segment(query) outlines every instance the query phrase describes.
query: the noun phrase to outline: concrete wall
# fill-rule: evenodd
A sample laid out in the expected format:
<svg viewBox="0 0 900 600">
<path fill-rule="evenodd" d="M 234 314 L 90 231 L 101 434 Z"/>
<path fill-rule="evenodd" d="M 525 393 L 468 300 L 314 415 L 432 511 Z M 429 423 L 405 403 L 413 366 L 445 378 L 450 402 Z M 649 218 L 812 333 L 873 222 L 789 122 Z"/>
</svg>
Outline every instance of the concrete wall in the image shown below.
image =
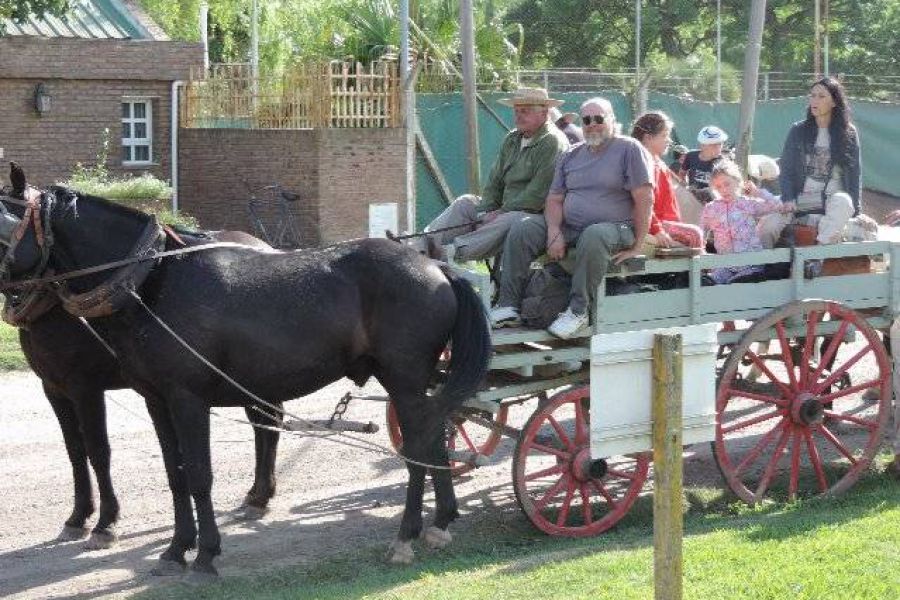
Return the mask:
<svg viewBox="0 0 900 600">
<path fill-rule="evenodd" d="M 179 206 L 183 211 L 196 217 L 203 228 L 243 230 L 254 233 L 246 206 L 251 192 L 276 183 L 301 195 L 293 207 L 304 246 L 325 245 L 349 239 L 364 237 L 368 234 L 369 203 L 397 202 L 401 229 L 405 228 L 405 132 L 401 129 L 244 130 L 240 129 L 181 129 L 179 135 Z M 274 219 L 274 212 L 266 217 Z"/>
</svg>

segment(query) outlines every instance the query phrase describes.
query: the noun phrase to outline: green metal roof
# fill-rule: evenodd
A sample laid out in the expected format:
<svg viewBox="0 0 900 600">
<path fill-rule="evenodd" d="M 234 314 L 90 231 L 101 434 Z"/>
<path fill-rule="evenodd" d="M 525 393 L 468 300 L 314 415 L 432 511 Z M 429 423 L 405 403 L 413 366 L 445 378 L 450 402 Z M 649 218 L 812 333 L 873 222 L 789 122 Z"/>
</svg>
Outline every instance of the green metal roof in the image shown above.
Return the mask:
<svg viewBox="0 0 900 600">
<path fill-rule="evenodd" d="M 10 20 L 5 21 L 6 35 L 36 36 L 51 38 L 116 39 L 153 39 L 152 35 L 130 12 L 119 0 L 70 0 L 70 12 L 62 18 L 48 15 L 40 19 L 31 17 L 25 22 L 18 24 Z"/>
</svg>

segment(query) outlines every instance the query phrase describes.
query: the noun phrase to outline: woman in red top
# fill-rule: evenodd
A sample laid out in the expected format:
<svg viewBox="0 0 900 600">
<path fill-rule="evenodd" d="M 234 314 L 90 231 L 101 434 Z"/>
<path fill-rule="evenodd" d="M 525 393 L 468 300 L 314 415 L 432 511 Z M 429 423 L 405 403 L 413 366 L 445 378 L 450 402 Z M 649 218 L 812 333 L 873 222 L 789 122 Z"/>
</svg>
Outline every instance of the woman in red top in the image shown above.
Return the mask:
<svg viewBox="0 0 900 600">
<path fill-rule="evenodd" d="M 669 137 L 673 123 L 664 112 L 649 112 L 642 115 L 635 121 L 631 135 L 643 144 L 654 159 L 655 171 L 654 200 L 653 213 L 647 242 L 656 246 L 701 248 L 703 244 L 702 230 L 697 226 L 682 222 L 674 192 L 670 180 L 669 170 L 661 157 L 668 147 L 671 141 Z"/>
</svg>

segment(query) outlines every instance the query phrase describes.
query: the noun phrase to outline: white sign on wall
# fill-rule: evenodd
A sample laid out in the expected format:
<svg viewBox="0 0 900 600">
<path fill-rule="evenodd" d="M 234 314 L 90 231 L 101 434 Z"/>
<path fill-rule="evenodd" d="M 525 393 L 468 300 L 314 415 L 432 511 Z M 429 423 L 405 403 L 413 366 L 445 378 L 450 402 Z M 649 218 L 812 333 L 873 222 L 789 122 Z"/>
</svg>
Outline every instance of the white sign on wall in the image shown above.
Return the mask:
<svg viewBox="0 0 900 600">
<path fill-rule="evenodd" d="M 372 237 L 385 238 L 385 230 L 389 230 L 395 234 L 399 232 L 398 203 L 373 203 L 369 205 L 369 221 L 368 236 Z"/>
</svg>

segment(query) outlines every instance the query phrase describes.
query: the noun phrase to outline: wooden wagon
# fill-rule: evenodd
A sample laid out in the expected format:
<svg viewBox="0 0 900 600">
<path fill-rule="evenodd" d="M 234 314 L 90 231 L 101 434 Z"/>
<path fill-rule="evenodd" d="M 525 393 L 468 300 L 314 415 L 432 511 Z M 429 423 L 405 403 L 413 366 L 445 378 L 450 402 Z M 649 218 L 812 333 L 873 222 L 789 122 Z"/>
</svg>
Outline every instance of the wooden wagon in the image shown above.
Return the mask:
<svg viewBox="0 0 900 600">
<path fill-rule="evenodd" d="M 502 329 L 493 331 L 494 356 L 486 386 L 455 419 L 449 438 L 456 473 L 462 473 L 487 462 L 504 435 L 516 438 L 512 475 L 517 501 L 534 526 L 549 534 L 575 537 L 599 534 L 621 520 L 642 492 L 651 466 L 650 452 L 637 452 L 614 456 L 592 456 L 591 441 L 604 417 L 603 402 L 637 403 L 622 389 L 609 389 L 590 363 L 602 362 L 590 347 L 603 334 L 716 324 L 713 342 L 719 352 L 707 375 L 716 389 L 709 404 L 714 457 L 730 490 L 747 502 L 842 492 L 851 486 L 871 463 L 881 442 L 889 414 L 891 394 L 891 363 L 884 339 L 900 305 L 900 272 L 889 267 L 900 263 L 900 245 L 887 240 L 675 259 L 638 260 L 609 275 L 598 291 L 593 336 L 567 341 L 559 340 L 542 330 Z M 782 265 L 787 278 L 716 286 L 703 285 L 702 272 L 715 266 Z M 676 288 L 613 296 L 606 293 L 611 278 L 658 276 L 666 273 L 682 281 Z M 521 428 L 508 423 L 511 406 L 537 399 L 536 406 Z M 824 275 L 810 278 L 808 263 L 825 260 Z M 470 272 L 471 276 L 488 296 L 486 276 Z M 390 432 L 395 446 L 403 444 L 395 425 Z M 389 404 L 388 425 L 395 423 Z"/>
</svg>

